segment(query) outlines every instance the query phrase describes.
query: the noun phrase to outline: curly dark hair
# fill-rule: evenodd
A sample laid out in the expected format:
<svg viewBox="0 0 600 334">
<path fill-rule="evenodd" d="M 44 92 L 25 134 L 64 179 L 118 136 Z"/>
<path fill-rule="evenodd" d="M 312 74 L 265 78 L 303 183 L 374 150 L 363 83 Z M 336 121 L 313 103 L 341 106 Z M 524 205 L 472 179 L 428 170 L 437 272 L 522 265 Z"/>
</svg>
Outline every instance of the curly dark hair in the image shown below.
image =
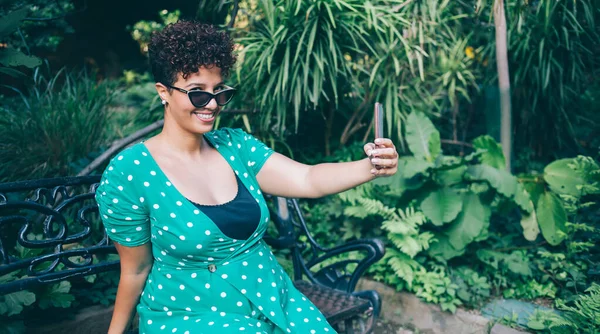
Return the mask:
<svg viewBox="0 0 600 334">
<path fill-rule="evenodd" d="M 177 74 L 181 72 L 185 79 L 192 73 L 196 73 L 201 66 L 209 67 L 216 66 L 220 68 L 224 77 L 228 76 L 230 70 L 236 62 L 236 57 L 233 51 L 234 47 L 233 41 L 227 32 L 217 30 L 213 25 L 192 21 L 182 21 L 170 24 L 160 31 L 154 32 L 148 46 L 150 67 L 156 82 L 172 85 L 177 79 Z"/>
</svg>

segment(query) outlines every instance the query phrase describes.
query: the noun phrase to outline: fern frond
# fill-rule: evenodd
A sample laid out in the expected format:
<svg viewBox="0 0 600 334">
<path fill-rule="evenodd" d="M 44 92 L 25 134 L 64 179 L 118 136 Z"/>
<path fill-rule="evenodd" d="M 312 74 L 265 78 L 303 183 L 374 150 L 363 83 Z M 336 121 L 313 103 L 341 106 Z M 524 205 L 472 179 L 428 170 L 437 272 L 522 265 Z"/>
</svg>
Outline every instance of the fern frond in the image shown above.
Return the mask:
<svg viewBox="0 0 600 334">
<path fill-rule="evenodd" d="M 419 243 L 418 239 L 413 238 L 412 236 L 389 233 L 388 235 L 389 239 L 393 242 L 395 246 L 399 249 L 405 254 L 412 258 L 423 249 L 422 245 Z"/>
<path fill-rule="evenodd" d="M 371 193 L 372 191 L 373 185 L 367 183 L 337 194 L 342 200 L 347 202 L 353 205 L 357 205 L 359 199 L 364 198 L 368 198 L 373 197 Z"/>
<path fill-rule="evenodd" d="M 404 254 L 393 249 L 389 250 L 390 256 L 388 261 L 388 265 L 392 268 L 397 276 L 398 277 L 405 281 L 408 287 L 411 288 L 413 283 L 414 279 L 415 272 L 419 271 L 423 267 L 418 262 L 410 258 Z"/>
<path fill-rule="evenodd" d="M 344 214 L 347 216 L 353 217 L 357 218 L 362 219 L 366 218 L 369 214 L 364 209 L 361 205 L 357 205 L 359 206 L 348 206 L 344 208 Z"/>
<path fill-rule="evenodd" d="M 390 208 L 386 206 L 380 201 L 374 199 L 368 198 L 358 198 L 357 200 L 362 206 L 368 214 L 373 215 L 377 215 L 381 216 L 386 219 L 391 219 L 398 218 L 395 208 Z"/>
<path fill-rule="evenodd" d="M 417 238 L 423 250 L 427 250 L 429 247 L 431 242 L 434 238 L 435 237 L 433 233 L 429 232 L 424 232 L 420 234 L 419 234 Z"/>
<path fill-rule="evenodd" d="M 424 214 L 420 211 L 415 211 L 413 207 L 409 207 L 404 211 L 398 208 L 396 216 L 399 219 L 385 221 L 382 226 L 386 230 L 392 233 L 403 234 L 414 234 L 418 233 L 417 227 L 423 224 L 427 219 Z"/>
<path fill-rule="evenodd" d="M 413 223 L 417 225 L 421 225 L 427 221 L 427 219 L 424 214 L 420 211 L 415 211 L 414 207 L 410 206 L 404 211 L 398 208 L 398 213 L 401 219 L 405 220 L 405 221 Z"/>
<path fill-rule="evenodd" d="M 391 233 L 405 235 L 409 234 L 412 235 L 417 233 L 417 230 L 415 225 L 408 224 L 403 221 L 395 220 L 387 220 L 382 223 L 382 228 L 387 231 Z"/>
</svg>

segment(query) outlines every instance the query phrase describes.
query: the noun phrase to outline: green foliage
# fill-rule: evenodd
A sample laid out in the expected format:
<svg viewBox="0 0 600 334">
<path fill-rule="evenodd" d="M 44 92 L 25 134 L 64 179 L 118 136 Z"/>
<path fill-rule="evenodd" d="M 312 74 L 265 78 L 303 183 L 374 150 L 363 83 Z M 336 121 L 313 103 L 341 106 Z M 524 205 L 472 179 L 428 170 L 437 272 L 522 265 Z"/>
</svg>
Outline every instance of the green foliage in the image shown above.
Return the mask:
<svg viewBox="0 0 600 334">
<path fill-rule="evenodd" d="M 71 290 L 72 295 L 80 304 L 91 305 L 96 305 L 100 304 L 105 306 L 109 306 L 113 304 L 115 300 L 119 278 L 119 271 L 111 271 L 87 277 L 90 286 L 85 286 Z M 109 259 L 117 260 L 119 256 L 115 255 L 111 255 Z"/>
<path fill-rule="evenodd" d="M 25 75 L 23 73 L 15 69 L 9 68 L 12 67 L 24 66 L 32 68 L 40 65 L 41 61 L 39 58 L 27 55 L 17 49 L 10 47 L 0 48 L 0 65 L 0 73 L 2 73 L 16 77 Z M 8 36 L 16 31 L 19 27 L 22 20 L 28 15 L 28 9 L 24 7 L 17 10 L 6 13 L 3 13 L 0 25 L 0 40 L 4 40 Z"/>
<path fill-rule="evenodd" d="M 51 78 L 46 78 L 36 69 L 33 87 L 19 98 L 4 101 L 0 108 L 0 136 L 3 140 L 0 144 L 0 180 L 4 181 L 70 175 L 77 174 L 77 162 L 82 159 L 91 160 L 90 155 L 97 154 L 110 136 L 106 128 L 109 118 L 108 106 L 111 101 L 114 84 L 107 81 L 97 82 L 85 72 L 73 74 L 61 70 Z"/>
<path fill-rule="evenodd" d="M 584 202 L 583 190 L 576 197 L 567 193 L 554 192 L 549 183 L 560 188 L 569 181 L 572 189 L 585 189 L 586 196 L 598 193 L 598 167 L 592 158 L 582 157 L 566 160 L 560 173 L 552 172 L 557 169 L 551 166 L 547 184 L 545 174 L 516 176 L 495 167 L 504 168 L 504 158 L 498 144 L 486 136 L 475 139 L 475 153 L 461 157 L 446 156 L 440 151 L 432 162 L 428 161 L 425 147 L 430 148 L 431 140 L 421 134 L 426 133 L 435 138 L 440 134 L 434 131 L 406 131 L 407 143 L 420 152 L 418 156 L 404 156 L 400 159 L 398 175 L 376 181 L 338 195 L 347 205 L 343 215 L 363 220 L 379 220 L 386 235 L 388 244 L 386 256 L 371 272 L 375 278 L 402 289 L 417 292 L 427 300 L 445 304 L 445 309 L 453 309 L 461 301 L 472 306 L 479 305 L 489 296 L 492 289 L 508 298 L 553 298 L 564 288 L 580 289 L 585 283 L 585 266 L 581 261 L 570 264 L 566 256 L 561 259 L 536 256 L 526 249 L 534 246 L 514 246 L 537 240 L 540 233 L 549 245 L 567 247 L 569 256 L 589 250 L 595 243 L 575 236 L 595 229 L 579 219 L 581 209 L 594 208 L 593 202 Z M 464 270 L 450 275 L 435 262 L 446 263 L 451 259 L 459 263 L 465 262 L 481 270 L 481 274 Z M 407 126 L 412 127 L 412 121 L 421 122 L 413 128 L 428 128 L 426 118 L 409 117 Z M 456 284 L 458 288 L 445 285 L 447 276 Z M 505 220 L 507 225 L 491 226 L 496 220 Z M 572 173 L 579 173 L 580 184 L 573 181 Z M 439 296 L 433 293 L 438 288 L 442 289 Z M 501 236 L 498 230 L 507 235 Z"/>
<path fill-rule="evenodd" d="M 523 236 L 529 241 L 535 241 L 540 233 L 540 230 L 537 217 L 535 211 L 532 210 L 532 212 L 523 214 L 521 221 L 521 226 L 523 229 Z M 533 207 L 533 202 L 531 202 L 529 206 Z"/>
<path fill-rule="evenodd" d="M 130 33 L 133 39 L 139 44 L 141 53 L 146 54 L 148 53 L 148 45 L 150 41 L 152 33 L 155 31 L 161 30 L 163 28 L 167 25 L 178 21 L 181 15 L 180 10 L 174 10 L 172 13 L 166 10 L 162 10 L 159 12 L 160 22 L 143 20 L 136 23 L 132 26 L 128 26 L 127 29 Z"/>
<path fill-rule="evenodd" d="M 0 7 L 0 39 L 7 44 L 0 48 L 0 73 L 23 79 L 28 77 L 17 68 L 21 66 L 29 68 L 34 68 L 42 64 L 42 59 L 31 54 L 31 49 L 35 49 L 36 53 L 46 51 L 55 51 L 58 45 L 63 39 L 64 34 L 72 32 L 72 28 L 64 19 L 68 14 L 73 12 L 74 6 L 71 1 L 57 1 L 27 0 L 23 1 L 2 3 Z M 36 18 L 31 21 L 30 17 Z"/>
<path fill-rule="evenodd" d="M 441 150 L 440 136 L 438 131 L 435 128 L 432 122 L 423 113 L 412 113 L 407 117 L 406 140 L 408 146 L 414 157 L 418 160 L 425 160 L 432 163 L 437 157 Z"/>
<path fill-rule="evenodd" d="M 417 3 L 394 0 L 361 1 L 353 0 L 316 0 L 312 1 L 258 1 L 255 15 L 248 24 L 235 30 L 241 49 L 241 67 L 238 75 L 248 84 L 241 93 L 249 103 L 259 106 L 261 112 L 261 128 L 277 130 L 280 134 L 289 129 L 298 129 L 300 117 L 325 115 L 329 122 L 339 114 L 347 123 L 339 141 L 344 144 L 352 134 L 365 129 L 365 116 L 375 100 L 384 103 L 389 137 L 401 138 L 402 129 L 411 129 L 403 124 L 410 111 L 415 110 L 432 114 L 469 96 L 469 91 L 476 88 L 475 79 L 477 75 L 470 58 L 463 53 L 470 36 L 460 35 L 459 21 L 466 16 L 461 14 L 462 4 L 449 1 Z M 287 120 L 293 120 L 293 126 L 288 125 Z"/>
<path fill-rule="evenodd" d="M 473 146 L 475 149 L 483 151 L 483 152 L 480 158 L 482 164 L 488 165 L 497 169 L 504 169 L 506 165 L 505 158 L 502 149 L 501 145 L 495 141 L 492 137 L 488 135 L 484 135 L 477 138 L 473 141 Z"/>
<path fill-rule="evenodd" d="M 457 306 L 462 305 L 461 301 L 456 295 L 458 287 L 447 275 L 445 269 L 441 268 L 435 268 L 431 271 L 427 271 L 422 268 L 416 275 L 420 278 L 415 282 L 417 283 L 414 289 L 416 295 L 428 302 L 439 304 L 443 311 L 448 311 L 452 313 L 456 313 Z"/>
<path fill-rule="evenodd" d="M 72 294 L 69 294 L 71 287 L 70 282 L 66 281 L 61 282 L 50 286 L 46 288 L 44 292 L 39 297 L 38 304 L 41 309 L 47 309 L 52 307 L 65 308 L 70 307 L 75 298 Z"/>
<path fill-rule="evenodd" d="M 579 128 L 598 126 L 599 118 L 590 109 L 583 107 L 581 96 L 586 90 L 590 82 L 589 73 L 595 71 L 599 58 L 596 46 L 600 44 L 600 35 L 597 28 L 597 23 L 600 18 L 597 2 L 592 0 L 574 1 L 528 1 L 512 0 L 506 2 L 508 21 L 508 53 L 511 78 L 512 102 L 519 112 L 514 114 L 516 129 L 515 143 L 554 153 L 555 148 L 575 147 L 579 145 L 576 138 L 580 138 Z"/>
<path fill-rule="evenodd" d="M 537 208 L 538 220 L 542 234 L 551 245 L 557 245 L 561 243 L 566 236 L 565 231 L 566 213 L 562 204 L 559 199 L 555 194 L 549 192 L 545 192 L 538 198 Z"/>
<path fill-rule="evenodd" d="M 547 330 L 547 332 L 554 334 L 578 333 L 585 334 L 594 334 L 600 332 L 600 285 L 593 283 L 585 292 L 587 294 L 581 294 L 572 302 L 566 302 L 560 299 L 556 300 L 556 307 L 562 312 L 536 312 L 529 320 L 528 326 L 532 329 L 541 330 Z"/>
<path fill-rule="evenodd" d="M 23 310 L 23 308 L 32 304 L 36 301 L 36 296 L 32 292 L 26 291 L 20 291 L 0 296 L 0 315 L 4 315 L 9 316 L 13 315 L 18 314 Z M 12 273 L 0 277 L 0 284 L 12 281 L 16 279 L 16 273 Z"/>
<path fill-rule="evenodd" d="M 531 276 L 532 272 L 530 266 L 526 253 L 521 251 L 515 251 L 509 254 L 502 253 L 484 249 L 475 252 L 479 260 L 489 265 L 495 269 L 504 272 L 508 271 L 516 275 Z"/>
<path fill-rule="evenodd" d="M 464 304 L 470 307 L 480 308 L 485 301 L 489 298 L 491 287 L 486 276 L 482 276 L 472 269 L 465 266 L 462 267 L 459 267 L 452 271 L 452 280 L 457 286 L 457 296 L 462 300 Z"/>
</svg>

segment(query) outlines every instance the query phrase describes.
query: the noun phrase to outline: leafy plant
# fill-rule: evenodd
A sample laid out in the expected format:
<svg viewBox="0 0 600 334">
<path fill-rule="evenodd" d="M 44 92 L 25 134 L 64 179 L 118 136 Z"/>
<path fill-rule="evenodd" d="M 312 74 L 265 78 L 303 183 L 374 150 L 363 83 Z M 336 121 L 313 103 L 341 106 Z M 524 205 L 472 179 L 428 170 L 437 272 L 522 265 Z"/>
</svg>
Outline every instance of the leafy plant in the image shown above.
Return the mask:
<svg viewBox="0 0 600 334">
<path fill-rule="evenodd" d="M 167 10 L 162 10 L 159 12 L 160 22 L 143 20 L 136 23 L 132 26 L 128 26 L 127 29 L 130 33 L 133 39 L 139 44 L 141 54 L 148 54 L 148 44 L 149 44 L 152 32 L 160 30 L 169 24 L 174 23 L 178 21 L 181 15 L 180 10 L 174 10 L 172 13 Z"/>
<path fill-rule="evenodd" d="M 456 298 L 471 306 L 480 303 L 488 296 L 494 287 L 505 296 L 530 299 L 555 297 L 560 289 L 570 280 L 573 287 L 584 285 L 581 265 L 570 265 L 563 260 L 536 256 L 527 249 L 536 249 L 534 245 L 527 246 L 528 241 L 536 241 L 541 235 L 550 246 L 563 245 L 578 252 L 591 247 L 590 243 L 574 238 L 575 229 L 593 231 L 592 227 L 578 221 L 579 199 L 597 192 L 597 165 L 591 158 L 581 157 L 556 162 L 547 166 L 544 174 L 515 176 L 503 170 L 505 162 L 500 146 L 488 136 L 481 136 L 473 141 L 474 152 L 462 157 L 444 155 L 441 149 L 440 134 L 423 114 L 411 114 L 407 119 L 406 144 L 414 155 L 401 157 L 397 175 L 367 184 L 338 195 L 347 205 L 343 215 L 369 221 L 378 218 L 388 243 L 387 253 L 382 262 L 371 271 L 375 277 L 402 290 L 417 291 L 419 285 L 423 294 L 448 276 L 455 285 L 442 300 L 427 293 L 428 300 L 446 303 L 446 309 L 452 309 Z M 472 266 L 472 270 L 481 269 L 480 274 L 463 269 L 459 271 L 441 270 L 439 264 L 448 265 L 449 260 Z M 509 231 L 506 237 L 495 235 L 503 225 L 489 227 L 500 219 L 511 225 L 501 231 Z M 432 267 L 441 281 L 427 279 Z M 565 216 L 559 216 L 555 211 L 563 209 Z M 493 246 L 501 242 L 510 246 Z M 542 188 L 537 193 L 532 185 Z M 425 253 L 436 261 L 428 260 Z M 574 223 L 567 222 L 567 215 Z M 473 262 L 473 256 L 480 261 Z M 567 202 L 569 198 L 577 202 Z"/>
<path fill-rule="evenodd" d="M 540 330 L 546 329 L 553 334 L 579 333 L 586 334 L 598 333 L 600 330 L 600 285 L 594 283 L 585 291 L 586 293 L 578 296 L 572 303 L 568 303 L 560 299 L 556 300 L 556 307 L 562 312 L 538 312 L 532 316 L 529 322 L 529 327 L 533 329 Z"/>
<path fill-rule="evenodd" d="M 280 133 L 298 131 L 301 116 L 324 118 L 326 154 L 332 154 L 331 143 L 334 132 L 334 119 L 346 121 L 338 141 L 343 146 L 356 134 L 369 133 L 370 112 L 373 101 L 381 101 L 385 108 L 389 136 L 401 140 L 406 118 L 410 111 L 416 110 L 433 114 L 438 113 L 448 106 L 456 106 L 476 88 L 477 71 L 472 67 L 473 60 L 463 54 L 470 36 L 460 34 L 459 22 L 467 16 L 461 13 L 462 4 L 455 2 L 406 2 L 394 0 L 363 1 L 351 0 L 316 0 L 312 1 L 257 1 L 256 16 L 251 19 L 248 26 L 239 27 L 235 30 L 241 53 L 240 80 L 251 84 L 243 89 L 244 100 L 257 106 L 261 111 L 261 128 Z"/>
<path fill-rule="evenodd" d="M 37 68 L 33 77 L 34 85 L 27 93 L 11 100 L 5 100 L 0 110 L 3 116 L 0 120 L 0 137 L 4 139 L 0 145 L 0 180 L 4 181 L 68 175 L 76 173 L 71 164 L 87 156 L 89 152 L 97 152 L 110 136 L 106 126 L 110 115 L 108 108 L 112 98 L 113 83 L 107 81 L 97 82 L 85 72 L 74 74 L 62 70 L 52 77 L 46 78 Z"/>
<path fill-rule="evenodd" d="M 6 74 L 15 77 L 26 77 L 23 73 L 13 68 L 13 67 L 24 66 L 31 68 L 38 66 L 42 63 L 40 58 L 26 54 L 15 48 L 11 47 L 2 47 L 0 50 L 0 73 Z M 29 10 L 26 6 L 18 9 L 4 13 L 2 13 L 2 22 L 0 25 L 0 40 L 4 40 L 10 35 L 17 31 L 23 20 L 29 12 Z"/>
<path fill-rule="evenodd" d="M 463 254 L 469 244 L 486 238 L 491 214 L 503 203 L 508 203 L 526 212 L 532 212 L 532 207 L 527 194 L 515 176 L 494 167 L 503 164 L 502 153 L 497 144 L 488 137 L 480 137 L 474 141 L 474 147 L 479 150 L 465 157 L 444 156 L 441 151 L 440 137 L 430 120 L 421 114 L 415 113 L 408 116 L 407 125 L 406 140 L 408 147 L 414 155 L 401 158 L 399 171 L 396 176 L 382 180 L 379 184 L 389 187 L 387 194 L 397 198 L 396 205 L 403 206 L 415 199 L 418 206 L 426 218 L 434 226 L 430 229 L 435 241 L 428 250 L 430 255 L 446 260 Z"/>
<path fill-rule="evenodd" d="M 463 302 L 465 304 L 471 307 L 480 308 L 483 302 L 487 300 L 490 296 L 491 285 L 489 283 L 487 277 L 481 275 L 472 269 L 465 266 L 452 270 L 452 280 L 457 286 L 457 295 Z"/>
</svg>

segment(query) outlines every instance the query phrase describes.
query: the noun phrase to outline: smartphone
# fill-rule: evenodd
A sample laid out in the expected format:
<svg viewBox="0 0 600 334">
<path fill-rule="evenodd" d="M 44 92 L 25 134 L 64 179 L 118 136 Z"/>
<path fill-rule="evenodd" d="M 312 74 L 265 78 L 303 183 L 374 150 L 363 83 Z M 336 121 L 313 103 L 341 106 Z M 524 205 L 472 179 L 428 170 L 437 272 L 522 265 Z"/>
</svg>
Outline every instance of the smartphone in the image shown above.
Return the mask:
<svg viewBox="0 0 600 334">
<path fill-rule="evenodd" d="M 381 103 L 377 102 L 375 103 L 374 114 L 374 123 L 375 139 L 379 138 L 383 138 L 383 129 L 384 125 L 383 118 L 383 106 Z"/>
<path fill-rule="evenodd" d="M 375 103 L 374 112 L 374 116 L 373 120 L 374 124 L 375 139 L 379 138 L 383 138 L 383 129 L 384 125 L 383 118 L 383 106 L 381 103 L 377 102 Z M 376 169 L 381 169 L 382 167 L 380 166 L 376 166 Z"/>
</svg>

